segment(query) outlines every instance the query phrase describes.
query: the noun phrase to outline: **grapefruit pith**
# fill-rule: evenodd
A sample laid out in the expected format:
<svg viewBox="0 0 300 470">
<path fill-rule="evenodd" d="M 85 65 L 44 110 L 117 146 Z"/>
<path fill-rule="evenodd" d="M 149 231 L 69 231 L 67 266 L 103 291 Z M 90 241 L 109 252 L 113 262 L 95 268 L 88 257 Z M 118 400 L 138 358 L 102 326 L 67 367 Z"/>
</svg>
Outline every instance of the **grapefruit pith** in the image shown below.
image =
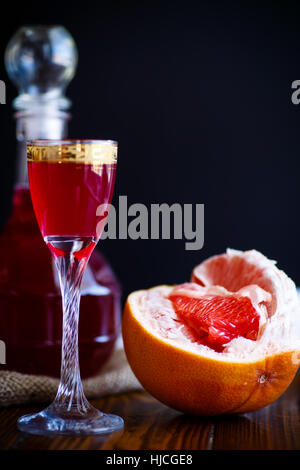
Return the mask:
<svg viewBox="0 0 300 470">
<path fill-rule="evenodd" d="M 123 336 L 126 355 L 134 373 L 146 390 L 165 404 L 184 412 L 207 415 L 248 412 L 264 407 L 278 398 L 286 389 L 293 379 L 300 363 L 300 307 L 294 283 L 268 259 L 256 251 L 241 252 L 229 250 L 226 254 L 210 258 L 194 269 L 191 283 L 175 286 L 160 286 L 130 294 L 125 305 L 123 320 Z"/>
</svg>

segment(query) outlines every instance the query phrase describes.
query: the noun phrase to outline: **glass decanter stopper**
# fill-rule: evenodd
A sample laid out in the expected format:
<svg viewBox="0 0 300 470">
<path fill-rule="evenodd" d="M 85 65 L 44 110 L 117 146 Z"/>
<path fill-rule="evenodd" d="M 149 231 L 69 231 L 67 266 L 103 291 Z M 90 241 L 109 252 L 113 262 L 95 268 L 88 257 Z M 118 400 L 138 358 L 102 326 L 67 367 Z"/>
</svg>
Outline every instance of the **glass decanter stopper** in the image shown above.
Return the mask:
<svg viewBox="0 0 300 470">
<path fill-rule="evenodd" d="M 30 139 L 58 139 L 65 138 L 67 134 L 67 122 L 70 115 L 65 111 L 70 108 L 71 102 L 65 95 L 66 87 L 74 76 L 76 69 L 78 58 L 76 45 L 70 33 L 62 26 L 39 26 L 22 26 L 13 36 L 7 46 L 5 53 L 5 64 L 8 75 L 19 90 L 19 95 L 13 100 L 13 106 L 17 111 L 15 115 L 17 123 L 17 139 L 19 143 L 17 171 L 17 183 L 27 183 L 27 168 L 25 142 Z"/>
<path fill-rule="evenodd" d="M 77 51 L 75 43 L 69 32 L 63 26 L 27 26 L 19 29 L 10 40 L 7 46 L 5 54 L 5 63 L 8 75 L 19 90 L 19 95 L 14 101 L 14 105 L 15 109 L 22 110 L 33 106 L 54 107 L 58 109 L 68 109 L 70 105 L 69 99 L 64 96 L 65 89 L 74 76 L 77 64 Z"/>
</svg>

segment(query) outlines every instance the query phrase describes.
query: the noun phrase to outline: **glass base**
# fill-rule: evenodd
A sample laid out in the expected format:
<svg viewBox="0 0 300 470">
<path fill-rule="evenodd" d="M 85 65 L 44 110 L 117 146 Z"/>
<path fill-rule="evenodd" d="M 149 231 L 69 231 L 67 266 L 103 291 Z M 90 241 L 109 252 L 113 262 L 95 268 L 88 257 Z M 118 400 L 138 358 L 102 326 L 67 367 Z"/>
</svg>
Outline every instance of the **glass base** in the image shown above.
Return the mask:
<svg viewBox="0 0 300 470">
<path fill-rule="evenodd" d="M 94 408 L 90 408 L 88 413 L 81 415 L 71 412 L 57 413 L 57 410 L 51 406 L 42 411 L 37 413 L 22 416 L 18 421 L 17 425 L 19 430 L 30 434 L 49 436 L 87 436 L 107 434 L 121 430 L 124 426 L 123 418 L 110 414 L 105 414 Z"/>
</svg>

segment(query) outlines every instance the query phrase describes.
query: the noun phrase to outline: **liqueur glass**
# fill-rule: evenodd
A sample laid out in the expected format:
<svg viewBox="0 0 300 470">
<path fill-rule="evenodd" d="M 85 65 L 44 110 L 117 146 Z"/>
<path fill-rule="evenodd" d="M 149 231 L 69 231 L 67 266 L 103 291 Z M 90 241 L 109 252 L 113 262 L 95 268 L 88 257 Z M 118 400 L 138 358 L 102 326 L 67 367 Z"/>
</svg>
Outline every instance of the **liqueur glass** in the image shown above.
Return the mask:
<svg viewBox="0 0 300 470">
<path fill-rule="evenodd" d="M 35 140 L 27 143 L 28 174 L 31 196 L 36 217 L 43 237 L 53 256 L 57 270 L 62 295 L 63 317 L 63 332 L 60 382 L 54 402 L 41 412 L 23 416 L 18 421 L 19 430 L 33 434 L 79 436 L 104 434 L 122 429 L 124 425 L 122 418 L 111 414 L 105 414 L 93 407 L 85 397 L 80 375 L 78 351 L 78 327 L 81 281 L 90 256 L 100 237 L 107 217 L 113 193 L 117 158 L 117 143 L 108 140 Z"/>
</svg>

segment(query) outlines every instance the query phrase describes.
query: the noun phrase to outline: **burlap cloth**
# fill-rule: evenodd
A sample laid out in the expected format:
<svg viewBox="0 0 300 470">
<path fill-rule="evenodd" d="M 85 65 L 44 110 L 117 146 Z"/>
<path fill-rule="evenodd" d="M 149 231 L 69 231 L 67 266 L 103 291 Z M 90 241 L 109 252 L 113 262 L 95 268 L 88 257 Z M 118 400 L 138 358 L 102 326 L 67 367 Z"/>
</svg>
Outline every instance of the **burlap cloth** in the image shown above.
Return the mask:
<svg viewBox="0 0 300 470">
<path fill-rule="evenodd" d="M 0 406 L 5 406 L 29 403 L 50 402 L 55 396 L 59 381 L 58 379 L 42 376 L 22 374 L 17 372 L 5 371 L 0 371 Z M 84 391 L 88 399 L 98 398 L 102 396 L 132 391 L 141 389 L 142 387 L 133 374 L 128 363 L 124 351 L 121 338 L 117 341 L 115 349 L 111 357 L 97 376 L 87 379 L 83 381 Z"/>
</svg>

